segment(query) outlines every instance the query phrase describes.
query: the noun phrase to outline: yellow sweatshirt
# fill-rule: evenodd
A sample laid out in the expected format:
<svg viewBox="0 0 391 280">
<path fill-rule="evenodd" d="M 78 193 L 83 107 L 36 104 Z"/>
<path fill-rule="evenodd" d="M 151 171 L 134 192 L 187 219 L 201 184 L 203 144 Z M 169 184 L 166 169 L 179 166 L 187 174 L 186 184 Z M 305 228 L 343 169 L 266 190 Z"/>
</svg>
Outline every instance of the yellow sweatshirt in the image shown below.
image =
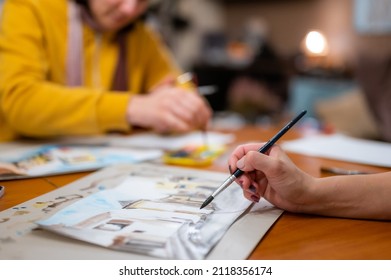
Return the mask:
<svg viewBox="0 0 391 280">
<path fill-rule="evenodd" d="M 129 76 L 129 92 L 114 92 L 110 90 L 118 58 L 118 46 L 113 39 L 114 34 L 104 33 L 98 37 L 89 26 L 83 25 L 83 62 L 84 86 L 71 88 L 66 86 L 66 67 L 68 23 L 67 14 L 67 0 L 5 0 L 0 25 L 0 141 L 12 140 L 19 136 L 42 137 L 65 135 L 76 135 L 97 134 L 115 130 L 126 132 L 131 129 L 125 119 L 126 107 L 132 95 L 147 92 L 156 84 L 169 74 L 176 75 L 180 73 L 165 48 L 151 30 L 142 23 L 138 23 L 128 36 L 127 41 L 128 50 L 127 61 Z"/>
</svg>

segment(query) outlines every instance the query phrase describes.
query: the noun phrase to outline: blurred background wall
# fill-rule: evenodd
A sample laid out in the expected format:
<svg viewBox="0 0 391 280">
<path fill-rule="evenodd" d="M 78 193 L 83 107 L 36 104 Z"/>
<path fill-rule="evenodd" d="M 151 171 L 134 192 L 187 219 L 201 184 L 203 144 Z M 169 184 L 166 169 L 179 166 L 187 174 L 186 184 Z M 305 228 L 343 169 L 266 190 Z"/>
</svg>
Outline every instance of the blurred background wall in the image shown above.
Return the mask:
<svg viewBox="0 0 391 280">
<path fill-rule="evenodd" d="M 337 131 L 360 137 L 379 138 L 375 108 L 368 106 L 368 94 L 373 94 L 364 90 L 372 87 L 359 81 L 357 73 L 359 69 L 365 69 L 362 59 L 387 62 L 391 56 L 391 0 L 202 0 L 162 0 L 161 5 L 170 6 L 175 19 L 169 27 L 160 25 L 161 29 L 172 30 L 163 34 L 179 62 L 185 70 L 195 72 L 201 85 L 214 85 L 218 89 L 216 93 L 207 97 L 216 112 L 234 112 L 243 118 L 243 123 L 264 124 L 271 121 L 278 121 L 280 117 L 302 109 L 307 109 L 313 122 L 310 126 L 317 130 Z M 325 49 L 319 53 L 313 53 L 304 45 L 305 36 L 314 29 L 324 35 Z M 354 121 L 362 123 L 362 129 L 355 130 Z M 375 71 L 367 76 L 376 76 Z M 363 79 L 366 84 L 371 79 Z M 163 17 L 167 17 L 169 13 L 165 12 Z"/>
<path fill-rule="evenodd" d="M 253 17 L 262 19 L 266 23 L 268 31 L 268 38 L 272 44 L 281 55 L 286 56 L 294 55 L 297 52 L 302 40 L 308 31 L 314 29 L 321 30 L 325 35 L 328 40 L 330 48 L 329 57 L 338 64 L 346 64 L 350 65 L 355 59 L 359 53 L 382 56 L 383 55 L 389 55 L 391 51 L 391 38 L 389 32 L 382 33 L 362 34 L 355 27 L 355 10 L 356 6 L 361 1 L 349 0 L 261 0 L 256 1 L 246 0 L 242 1 L 226 0 L 224 6 L 226 29 L 228 33 L 239 32 L 240 26 L 249 18 Z M 390 16 L 390 1 L 376 0 L 371 0 L 373 5 L 380 4 L 378 12 Z"/>
</svg>

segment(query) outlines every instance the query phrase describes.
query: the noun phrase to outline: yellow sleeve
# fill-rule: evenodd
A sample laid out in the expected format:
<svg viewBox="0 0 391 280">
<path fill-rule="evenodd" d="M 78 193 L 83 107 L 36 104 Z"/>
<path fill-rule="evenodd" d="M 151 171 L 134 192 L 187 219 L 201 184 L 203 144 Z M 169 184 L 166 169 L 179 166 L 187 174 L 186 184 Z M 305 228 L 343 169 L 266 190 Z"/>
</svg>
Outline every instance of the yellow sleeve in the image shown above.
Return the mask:
<svg viewBox="0 0 391 280">
<path fill-rule="evenodd" d="M 48 49 L 45 48 L 50 32 L 50 26 L 45 26 L 45 21 L 40 18 L 41 10 L 46 7 L 39 7 L 39 1 L 14 0 L 5 2 L 0 31 L 0 113 L 11 128 L 21 135 L 37 137 L 64 135 L 103 133 L 110 130 L 125 131 L 129 130 L 125 117 L 126 108 L 130 95 L 121 93 L 98 91 L 85 88 L 68 88 L 58 83 L 48 81 L 51 73 L 47 56 Z M 58 57 L 59 61 L 66 58 Z M 65 39 L 63 44 L 67 45 Z"/>
</svg>

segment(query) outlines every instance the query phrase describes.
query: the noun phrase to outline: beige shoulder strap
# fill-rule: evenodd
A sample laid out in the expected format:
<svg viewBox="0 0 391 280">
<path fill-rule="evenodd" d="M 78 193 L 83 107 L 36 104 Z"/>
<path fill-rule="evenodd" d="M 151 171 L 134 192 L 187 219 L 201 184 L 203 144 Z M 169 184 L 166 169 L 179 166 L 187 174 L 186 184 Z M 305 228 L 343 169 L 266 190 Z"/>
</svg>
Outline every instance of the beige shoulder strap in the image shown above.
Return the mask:
<svg viewBox="0 0 391 280">
<path fill-rule="evenodd" d="M 68 86 L 74 87 L 81 86 L 83 83 L 84 78 L 83 75 L 83 61 L 84 61 L 83 57 L 82 42 L 83 38 L 82 21 L 81 9 L 73 0 L 67 1 L 68 5 L 68 39 L 66 63 L 66 82 Z"/>
</svg>

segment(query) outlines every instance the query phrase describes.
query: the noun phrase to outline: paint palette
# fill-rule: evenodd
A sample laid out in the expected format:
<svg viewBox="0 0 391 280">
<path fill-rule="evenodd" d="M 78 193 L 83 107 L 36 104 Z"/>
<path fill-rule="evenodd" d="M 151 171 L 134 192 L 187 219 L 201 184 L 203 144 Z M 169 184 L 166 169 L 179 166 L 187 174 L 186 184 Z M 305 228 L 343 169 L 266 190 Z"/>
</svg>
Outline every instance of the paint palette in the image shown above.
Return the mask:
<svg viewBox="0 0 391 280">
<path fill-rule="evenodd" d="M 167 164 L 186 166 L 207 166 L 212 164 L 215 159 L 223 153 L 224 149 L 223 147 L 207 146 L 201 145 L 203 146 L 193 146 L 189 145 L 177 150 L 166 152 L 163 157 L 163 161 Z"/>
</svg>

